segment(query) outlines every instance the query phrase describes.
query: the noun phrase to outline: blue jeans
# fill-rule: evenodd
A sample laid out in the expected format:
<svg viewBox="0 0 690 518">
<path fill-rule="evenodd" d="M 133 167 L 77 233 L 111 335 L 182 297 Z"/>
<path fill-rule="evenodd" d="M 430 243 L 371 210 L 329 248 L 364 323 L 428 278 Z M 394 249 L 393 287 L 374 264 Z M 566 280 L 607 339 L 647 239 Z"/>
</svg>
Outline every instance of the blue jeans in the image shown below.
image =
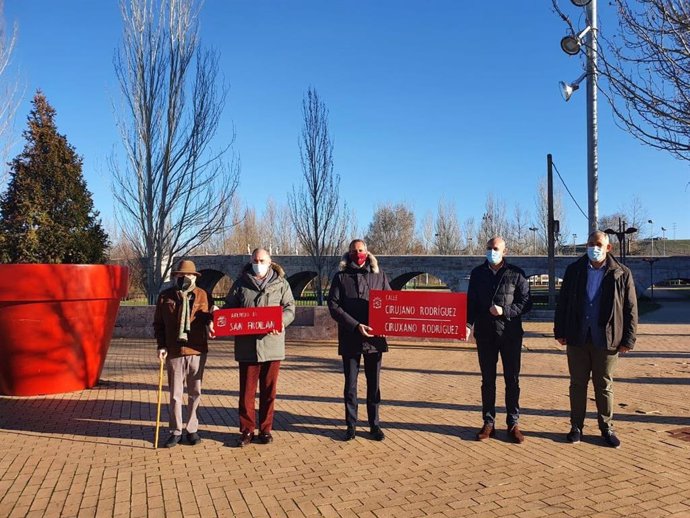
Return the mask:
<svg viewBox="0 0 690 518">
<path fill-rule="evenodd" d="M 477 349 L 482 379 L 481 391 L 482 399 L 482 412 L 484 423 L 495 425 L 496 410 L 495 406 L 496 396 L 496 381 L 498 356 L 501 356 L 505 386 L 506 423 L 509 428 L 518 423 L 519 417 L 519 397 L 520 393 L 519 378 L 521 359 L 522 338 L 508 337 L 495 335 L 488 339 L 477 340 Z"/>
</svg>

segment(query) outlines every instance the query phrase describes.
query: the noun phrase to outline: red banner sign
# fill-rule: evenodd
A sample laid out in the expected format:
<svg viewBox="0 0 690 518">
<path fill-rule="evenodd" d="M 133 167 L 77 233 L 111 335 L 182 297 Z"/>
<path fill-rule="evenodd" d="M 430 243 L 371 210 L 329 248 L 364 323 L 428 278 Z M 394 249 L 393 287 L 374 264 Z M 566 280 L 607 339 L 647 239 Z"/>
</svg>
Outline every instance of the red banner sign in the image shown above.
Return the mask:
<svg viewBox="0 0 690 518">
<path fill-rule="evenodd" d="M 216 336 L 220 337 L 223 336 L 257 334 L 266 334 L 275 330 L 282 331 L 282 308 L 278 306 L 263 307 L 220 309 L 213 312 L 214 327 Z"/>
<path fill-rule="evenodd" d="M 369 325 L 373 328 L 376 335 L 418 337 L 457 339 L 462 340 L 466 339 L 466 311 L 467 299 L 465 293 L 440 293 L 424 291 L 389 291 L 371 290 L 369 304 Z"/>
</svg>

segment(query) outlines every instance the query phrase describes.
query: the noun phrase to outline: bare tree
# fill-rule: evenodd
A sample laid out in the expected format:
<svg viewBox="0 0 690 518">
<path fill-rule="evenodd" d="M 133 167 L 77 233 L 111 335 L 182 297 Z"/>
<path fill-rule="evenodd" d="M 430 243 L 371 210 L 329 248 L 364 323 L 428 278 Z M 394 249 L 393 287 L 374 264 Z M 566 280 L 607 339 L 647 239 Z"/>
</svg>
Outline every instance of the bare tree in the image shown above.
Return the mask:
<svg viewBox="0 0 690 518">
<path fill-rule="evenodd" d="M 485 245 L 482 243 L 478 243 L 478 238 L 476 230 L 476 226 L 474 218 L 470 216 L 463 224 L 463 228 L 465 239 L 466 246 L 465 247 L 465 254 L 470 255 L 474 254 L 478 247 Z"/>
<path fill-rule="evenodd" d="M 493 194 L 489 193 L 486 198 L 485 205 L 485 209 L 479 229 L 479 233 L 478 238 L 482 247 L 491 238 L 497 236 L 501 236 L 505 238 L 509 232 L 509 224 L 506 215 L 506 205 L 504 201 L 495 199 Z"/>
<path fill-rule="evenodd" d="M 272 254 L 293 254 L 297 245 L 297 241 L 290 214 L 289 208 L 285 205 L 278 205 L 274 199 L 269 197 L 262 217 L 260 226 L 263 245 L 267 247 Z"/>
<path fill-rule="evenodd" d="M 633 252 L 637 250 L 639 242 L 643 233 L 643 229 L 647 226 L 649 218 L 648 213 L 639 196 L 634 196 L 627 205 L 623 207 L 621 211 L 625 216 L 623 222 L 627 228 L 632 227 L 639 231 L 627 235 L 626 239 L 628 251 Z"/>
<path fill-rule="evenodd" d="M 0 161 L 1 165 L 0 174 L 0 183 L 4 183 L 7 177 L 8 172 L 5 168 L 8 161 L 9 151 L 12 145 L 12 140 L 9 135 L 19 101 L 18 96 L 19 85 L 17 81 L 8 81 L 7 76 L 8 68 L 10 64 L 13 51 L 17 40 L 17 28 L 15 24 L 10 33 L 7 32 L 4 21 L 4 1 L 0 0 L 0 89 L 2 92 L 0 103 Z"/>
<path fill-rule="evenodd" d="M 379 254 L 392 255 L 404 255 L 412 253 L 415 248 L 415 216 L 411 208 L 402 203 L 394 204 L 389 203 L 378 206 L 374 214 L 365 238 L 371 251 Z"/>
<path fill-rule="evenodd" d="M 118 217 L 126 236 L 145 263 L 145 285 L 149 302 L 153 303 L 171 269 L 173 258 L 197 248 L 227 226 L 230 203 L 237 186 L 239 175 L 239 162 L 228 153 L 234 140 L 233 134 L 218 151 L 211 149 L 225 104 L 226 88 L 217 89 L 218 57 L 214 52 L 201 50 L 198 36 L 198 11 L 193 0 L 120 0 L 124 28 L 123 43 L 114 60 L 114 66 L 124 100 L 122 115 L 118 122 L 126 155 L 126 164 L 121 167 L 113 158 L 114 194 L 118 204 Z"/>
<path fill-rule="evenodd" d="M 245 207 L 237 225 L 233 229 L 233 233 L 235 244 L 234 253 L 241 254 L 251 254 L 252 250 L 258 247 L 269 246 L 264 244 L 261 232 L 261 226 L 253 207 Z"/>
<path fill-rule="evenodd" d="M 418 241 L 421 247 L 421 253 L 428 255 L 432 253 L 434 245 L 434 232 L 435 234 L 433 216 L 431 212 L 427 212 L 419 224 L 418 237 Z"/>
<path fill-rule="evenodd" d="M 647 235 L 647 228 L 649 228 L 647 212 L 638 196 L 634 196 L 626 206 L 621 205 L 617 212 L 600 218 L 599 228 L 604 229 L 611 229 L 615 231 L 623 231 L 631 227 L 637 229 L 637 232 L 630 233 L 625 236 L 627 254 L 637 252 L 639 242 L 642 236 Z M 618 242 L 616 235 L 611 235 L 613 242 Z"/>
<path fill-rule="evenodd" d="M 599 72 L 607 85 L 602 91 L 609 101 L 619 125 L 644 143 L 658 149 L 665 150 L 681 160 L 690 160 L 690 71 L 688 67 L 690 59 L 690 5 L 687 1 L 667 0 L 612 0 L 618 15 L 619 31 L 612 37 L 602 33 L 600 39 Z"/>
<path fill-rule="evenodd" d="M 528 211 L 523 209 L 518 202 L 514 207 L 513 219 L 510 223 L 508 236 L 510 249 L 512 255 L 522 255 L 527 254 L 530 249 L 530 238 L 529 234 L 530 218 Z"/>
<path fill-rule="evenodd" d="M 315 285 L 318 306 L 323 304 L 323 282 L 333 260 L 333 256 L 337 254 L 345 238 L 345 218 L 346 208 L 340 203 L 339 194 L 340 176 L 333 169 L 333 145 L 328 128 L 328 110 L 324 102 L 320 99 L 316 90 L 310 87 L 304 97 L 302 104 L 303 126 L 299 141 L 300 156 L 304 183 L 299 190 L 295 188 L 288 196 L 288 202 L 294 227 L 298 238 L 303 248 L 310 257 L 317 273 L 317 281 Z"/>
<path fill-rule="evenodd" d="M 459 255 L 462 248 L 460 226 L 459 224 L 454 203 L 441 201 L 438 206 L 437 215 L 434 228 L 434 252 L 439 255 Z"/>
<path fill-rule="evenodd" d="M 237 196 L 233 196 L 230 205 L 230 220 L 232 224 L 231 228 L 224 229 L 212 239 L 210 247 L 213 253 L 232 254 L 242 255 L 245 254 L 250 254 L 252 249 L 262 245 L 259 237 L 260 233 L 259 226 L 254 209 L 244 205 L 243 201 Z"/>
<path fill-rule="evenodd" d="M 347 222 L 345 230 L 345 236 L 360 236 L 364 235 L 364 231 L 361 228 L 358 222 L 357 215 L 353 207 L 346 211 L 347 215 L 345 219 Z M 344 246 L 347 243 L 343 243 Z"/>
</svg>

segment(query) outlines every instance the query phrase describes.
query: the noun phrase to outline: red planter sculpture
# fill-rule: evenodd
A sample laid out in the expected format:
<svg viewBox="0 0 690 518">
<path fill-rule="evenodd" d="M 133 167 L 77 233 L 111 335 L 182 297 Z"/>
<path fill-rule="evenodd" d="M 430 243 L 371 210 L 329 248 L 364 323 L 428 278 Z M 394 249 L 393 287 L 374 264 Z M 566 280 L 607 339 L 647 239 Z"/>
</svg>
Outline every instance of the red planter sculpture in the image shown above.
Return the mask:
<svg viewBox="0 0 690 518">
<path fill-rule="evenodd" d="M 5 279 L 0 294 L 0 393 L 13 396 L 27 396 L 75 391 L 93 387 L 97 383 L 104 364 L 121 298 L 126 295 L 128 283 L 128 271 L 126 267 L 105 265 L 35 264 L 0 264 L 0 278 Z"/>
</svg>

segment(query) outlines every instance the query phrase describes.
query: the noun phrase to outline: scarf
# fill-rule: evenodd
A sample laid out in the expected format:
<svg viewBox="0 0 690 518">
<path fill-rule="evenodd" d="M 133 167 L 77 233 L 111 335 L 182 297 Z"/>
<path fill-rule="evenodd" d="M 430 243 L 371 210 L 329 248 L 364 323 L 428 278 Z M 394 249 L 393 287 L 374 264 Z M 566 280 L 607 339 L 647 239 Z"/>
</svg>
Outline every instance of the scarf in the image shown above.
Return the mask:
<svg viewBox="0 0 690 518">
<path fill-rule="evenodd" d="M 188 334 L 191 329 L 191 315 L 190 300 L 192 296 L 192 293 L 195 288 L 195 283 L 192 283 L 187 290 L 178 290 L 182 299 L 182 306 L 180 314 L 180 319 L 178 337 L 178 341 L 183 342 L 188 342 Z"/>
<path fill-rule="evenodd" d="M 255 284 L 259 290 L 263 291 L 266 287 L 277 275 L 273 268 L 269 268 L 268 272 L 264 278 L 260 279 L 253 276 L 252 277 Z"/>
</svg>

